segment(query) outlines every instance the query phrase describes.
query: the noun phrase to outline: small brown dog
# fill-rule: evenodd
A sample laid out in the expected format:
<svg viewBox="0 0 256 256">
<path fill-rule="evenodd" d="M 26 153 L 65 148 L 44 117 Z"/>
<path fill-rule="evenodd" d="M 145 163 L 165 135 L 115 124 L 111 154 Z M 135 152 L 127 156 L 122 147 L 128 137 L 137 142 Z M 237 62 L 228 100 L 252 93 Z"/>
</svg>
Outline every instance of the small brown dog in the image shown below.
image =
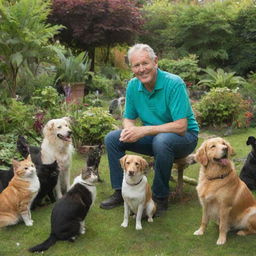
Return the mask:
<svg viewBox="0 0 256 256">
<path fill-rule="evenodd" d="M 126 155 L 119 160 L 124 171 L 124 174 L 122 186 L 122 196 L 124 200 L 124 219 L 121 226 L 125 228 L 128 226 L 128 221 L 131 210 L 136 216 L 136 230 L 142 230 L 141 219 L 144 212 L 148 218 L 148 222 L 153 222 L 153 216 L 156 210 L 156 205 L 152 199 L 152 195 L 150 187 L 147 181 L 147 177 L 145 175 L 145 170 L 148 165 L 145 159 L 139 156 L 135 155 Z"/>
<path fill-rule="evenodd" d="M 217 245 L 223 245 L 226 241 L 227 232 L 231 229 L 240 230 L 236 233 L 239 235 L 246 235 L 256 233 L 256 202 L 252 194 L 245 184 L 245 183 L 240 180 L 235 170 L 233 162 L 230 160 L 230 156 L 234 151 L 228 142 L 221 138 L 213 138 L 203 142 L 199 149 L 196 151 L 195 160 L 201 164 L 198 186 L 197 187 L 198 196 L 203 209 L 201 225 L 199 229 L 193 233 L 196 235 L 203 235 L 210 219 L 215 220 L 219 226 L 219 236 L 217 241 Z"/>
</svg>

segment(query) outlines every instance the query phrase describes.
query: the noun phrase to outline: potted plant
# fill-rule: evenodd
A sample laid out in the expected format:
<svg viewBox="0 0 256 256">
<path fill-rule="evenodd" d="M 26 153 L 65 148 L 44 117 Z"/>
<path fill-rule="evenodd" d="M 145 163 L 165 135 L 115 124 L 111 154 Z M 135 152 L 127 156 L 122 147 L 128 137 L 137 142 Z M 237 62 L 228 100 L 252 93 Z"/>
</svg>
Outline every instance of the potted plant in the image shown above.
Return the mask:
<svg viewBox="0 0 256 256">
<path fill-rule="evenodd" d="M 74 144 L 75 148 L 81 153 L 87 153 L 88 149 L 93 146 L 97 146 L 103 144 L 104 136 L 110 131 L 115 129 L 116 120 L 110 115 L 108 111 L 105 110 L 101 107 L 89 107 L 88 109 L 81 111 L 76 112 L 76 116 L 73 118 L 75 119 L 72 125 L 73 136 Z"/>
<path fill-rule="evenodd" d="M 66 57 L 61 51 L 56 52 L 59 58 L 59 63 L 56 67 L 57 77 L 57 82 L 60 81 L 63 88 L 65 92 L 67 102 L 77 103 L 81 103 L 83 99 L 84 95 L 85 81 L 88 77 L 90 73 L 89 68 L 90 70 L 90 64 L 91 62 L 86 52 L 82 52 L 76 56 L 72 54 L 70 49 Z"/>
</svg>

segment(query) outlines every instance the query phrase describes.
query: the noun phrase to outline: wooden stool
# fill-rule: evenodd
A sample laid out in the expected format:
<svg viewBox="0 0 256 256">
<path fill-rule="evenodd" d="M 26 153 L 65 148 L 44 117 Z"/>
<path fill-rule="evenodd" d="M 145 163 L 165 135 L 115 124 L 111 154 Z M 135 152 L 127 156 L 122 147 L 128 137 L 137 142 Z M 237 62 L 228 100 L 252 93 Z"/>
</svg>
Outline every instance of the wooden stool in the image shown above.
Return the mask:
<svg viewBox="0 0 256 256">
<path fill-rule="evenodd" d="M 174 161 L 174 166 L 177 170 L 178 175 L 176 188 L 175 191 L 175 198 L 176 196 L 180 199 L 182 198 L 183 194 L 183 177 L 184 171 L 189 165 L 188 160 L 187 162 L 186 157 L 182 158 L 176 159 Z"/>
<path fill-rule="evenodd" d="M 182 198 L 183 194 L 183 183 L 185 182 L 191 185 L 197 186 L 197 180 L 193 178 L 190 178 L 184 175 L 184 171 L 188 166 L 196 163 L 194 156 L 194 154 L 191 154 L 183 158 L 177 159 L 174 160 L 174 165 L 173 167 L 177 170 L 178 176 L 177 183 L 175 191 L 170 193 L 170 197 L 177 197 L 180 199 Z"/>
</svg>

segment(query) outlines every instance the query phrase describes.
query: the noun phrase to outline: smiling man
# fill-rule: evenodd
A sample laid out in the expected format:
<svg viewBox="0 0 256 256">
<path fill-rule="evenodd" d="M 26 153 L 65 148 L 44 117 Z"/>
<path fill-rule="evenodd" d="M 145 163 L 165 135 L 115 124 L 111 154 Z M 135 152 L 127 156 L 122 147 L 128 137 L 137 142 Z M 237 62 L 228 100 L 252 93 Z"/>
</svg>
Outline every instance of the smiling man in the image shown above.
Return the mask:
<svg viewBox="0 0 256 256">
<path fill-rule="evenodd" d="M 163 71 L 158 68 L 158 59 L 151 47 L 145 44 L 136 44 L 128 50 L 128 58 L 131 69 L 135 77 L 129 81 L 126 93 L 126 102 L 123 123 L 123 129 L 110 132 L 105 138 L 105 143 L 108 156 L 110 171 L 110 175 L 112 187 L 115 191 L 110 197 L 101 203 L 100 207 L 104 209 L 110 209 L 123 203 L 121 192 L 123 173 L 120 164 L 119 159 L 125 155 L 126 150 L 147 155 L 154 156 L 154 178 L 152 188 L 154 201 L 157 203 L 157 215 L 168 209 L 169 185 L 172 165 L 175 159 L 184 157 L 192 152 L 195 148 L 197 144 L 199 128 L 194 116 L 187 93 L 185 84 L 179 76 Z M 136 119 L 140 119 L 142 126 L 136 126 Z"/>
</svg>

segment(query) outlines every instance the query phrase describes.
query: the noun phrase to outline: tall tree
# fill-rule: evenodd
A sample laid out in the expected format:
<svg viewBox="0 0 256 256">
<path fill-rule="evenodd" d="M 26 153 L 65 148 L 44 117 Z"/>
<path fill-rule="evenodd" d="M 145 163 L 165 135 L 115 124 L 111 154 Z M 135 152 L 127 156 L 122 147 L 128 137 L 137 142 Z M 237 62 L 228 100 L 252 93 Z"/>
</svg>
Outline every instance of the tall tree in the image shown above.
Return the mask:
<svg viewBox="0 0 256 256">
<path fill-rule="evenodd" d="M 245 75 L 251 71 L 256 72 L 256 60 L 255 56 L 256 48 L 256 6 L 253 4 L 245 9 L 241 9 L 237 16 L 232 25 L 234 32 L 234 40 L 232 40 L 230 53 L 231 57 L 231 67 L 236 70 L 237 73 L 241 75 Z"/>
<path fill-rule="evenodd" d="M 88 51 L 89 56 L 92 60 L 92 70 L 94 67 L 94 60 L 95 48 L 101 46 L 109 47 L 119 43 L 131 43 L 139 32 L 143 21 L 142 16 L 139 10 L 135 5 L 134 1 L 124 0 L 53 0 L 53 10 L 49 18 L 50 22 L 54 24 L 61 24 L 66 27 L 59 35 L 60 40 L 68 45 L 77 47 Z"/>
</svg>

